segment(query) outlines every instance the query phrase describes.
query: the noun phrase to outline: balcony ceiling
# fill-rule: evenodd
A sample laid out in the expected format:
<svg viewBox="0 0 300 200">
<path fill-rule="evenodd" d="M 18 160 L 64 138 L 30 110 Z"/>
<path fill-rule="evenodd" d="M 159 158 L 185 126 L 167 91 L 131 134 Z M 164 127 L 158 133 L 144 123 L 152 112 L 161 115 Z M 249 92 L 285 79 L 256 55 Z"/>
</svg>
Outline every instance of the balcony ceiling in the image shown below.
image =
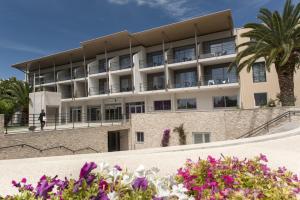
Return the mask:
<svg viewBox="0 0 300 200">
<path fill-rule="evenodd" d="M 13 67 L 24 70 L 28 67 L 32 70 L 40 68 L 44 68 L 53 66 L 54 61 L 57 66 L 70 63 L 71 58 L 73 62 L 78 62 L 83 60 L 83 56 L 85 53 L 86 59 L 92 59 L 96 57 L 96 55 L 103 54 L 105 49 L 109 52 L 129 48 L 129 42 L 131 39 L 132 47 L 139 46 L 153 46 L 162 43 L 162 40 L 169 42 L 194 37 L 195 31 L 197 29 L 197 35 L 199 36 L 233 29 L 233 24 L 231 12 L 230 10 L 226 10 L 202 16 L 197 17 L 183 21 L 135 33 L 131 33 L 125 30 L 120 32 L 86 41 L 80 43 L 82 47 L 61 52 L 36 59 L 12 65 Z"/>
</svg>

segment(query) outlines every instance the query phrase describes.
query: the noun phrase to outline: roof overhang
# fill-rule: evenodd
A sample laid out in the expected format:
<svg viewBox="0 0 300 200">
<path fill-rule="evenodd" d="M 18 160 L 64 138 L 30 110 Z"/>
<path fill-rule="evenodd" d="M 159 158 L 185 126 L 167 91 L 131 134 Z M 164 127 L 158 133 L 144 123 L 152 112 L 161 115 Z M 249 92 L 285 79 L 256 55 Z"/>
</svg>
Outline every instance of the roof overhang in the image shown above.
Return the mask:
<svg viewBox="0 0 300 200">
<path fill-rule="evenodd" d="M 223 11 L 217 12 L 206 15 L 193 18 L 179 22 L 135 33 L 129 33 L 127 30 L 109 35 L 81 42 L 81 47 L 61 52 L 36 59 L 12 65 L 12 66 L 21 70 L 25 70 L 28 66 L 29 69 L 34 69 L 47 67 L 55 65 L 63 65 L 71 61 L 74 62 L 82 61 L 85 54 L 86 59 L 90 59 L 95 58 L 96 55 L 102 54 L 106 51 L 109 52 L 129 48 L 130 40 L 132 47 L 137 46 L 145 46 L 145 47 L 157 45 L 162 43 L 162 41 L 169 42 L 194 37 L 196 31 L 198 36 L 229 30 L 233 30 L 233 23 L 231 10 L 225 10 Z"/>
</svg>

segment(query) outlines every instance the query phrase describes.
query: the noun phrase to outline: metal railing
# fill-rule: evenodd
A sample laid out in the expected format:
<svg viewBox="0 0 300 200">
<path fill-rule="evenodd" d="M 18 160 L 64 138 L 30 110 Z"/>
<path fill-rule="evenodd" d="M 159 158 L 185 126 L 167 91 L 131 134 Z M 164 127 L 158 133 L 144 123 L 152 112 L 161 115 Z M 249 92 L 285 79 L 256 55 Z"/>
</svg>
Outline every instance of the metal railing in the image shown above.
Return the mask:
<svg viewBox="0 0 300 200">
<path fill-rule="evenodd" d="M 200 86 L 200 83 L 202 82 L 194 81 L 184 81 L 186 82 L 174 83 L 169 83 L 168 88 L 172 89 L 173 88 L 182 88 L 195 87 Z"/>
<path fill-rule="evenodd" d="M 110 62 L 109 70 L 111 71 L 115 71 L 120 70 L 129 69 L 131 68 L 131 64 L 130 63 L 122 65 L 118 63 L 120 62 Z"/>
<path fill-rule="evenodd" d="M 100 66 L 98 62 L 96 63 L 94 63 L 90 64 L 89 69 L 89 74 L 95 74 L 107 72 L 106 64 L 105 62 L 103 66 Z"/>
<path fill-rule="evenodd" d="M 71 80 L 71 74 L 70 70 L 65 70 L 61 71 L 58 71 L 57 74 L 57 81 L 60 81 Z"/>
<path fill-rule="evenodd" d="M 140 91 L 149 91 L 162 90 L 166 89 L 165 83 L 140 83 Z"/>
<path fill-rule="evenodd" d="M 222 44 L 221 42 L 220 46 L 214 47 L 212 47 L 208 50 L 204 50 L 204 52 L 198 56 L 200 57 L 198 58 L 202 59 L 214 57 L 217 57 L 222 56 L 235 54 L 236 52 L 235 44 Z"/>
<path fill-rule="evenodd" d="M 110 114 L 112 113 L 99 113 L 96 115 L 92 113 L 91 109 L 88 109 L 86 113 L 75 111 L 70 113 L 60 114 L 46 114 L 46 117 L 44 118 L 45 122 L 43 129 L 45 131 L 58 130 L 79 128 L 83 128 L 97 126 L 102 126 L 121 125 L 130 121 L 126 116 L 126 114 L 116 113 Z M 35 131 L 42 131 L 42 124 L 39 118 L 39 114 L 31 114 L 27 115 L 15 115 L 13 116 L 5 115 L 6 122 L 4 125 L 6 134 L 11 133 L 21 133 L 30 131 L 34 132 Z"/>
<path fill-rule="evenodd" d="M 73 79 L 77 79 L 86 77 L 85 72 L 83 67 L 78 68 L 74 69 L 73 74 Z"/>
<path fill-rule="evenodd" d="M 167 62 L 169 64 L 179 63 L 191 61 L 196 60 L 196 56 L 194 55 L 192 56 L 182 57 L 178 57 L 172 58 L 174 57 L 168 57 Z"/>
<path fill-rule="evenodd" d="M 112 93 L 118 93 L 127 92 L 134 91 L 135 87 L 134 89 L 134 86 L 131 86 L 131 85 L 127 87 L 123 86 L 122 87 L 116 86 L 111 85 L 109 88 L 109 92 Z"/>
<path fill-rule="evenodd" d="M 110 92 L 108 88 L 107 89 L 95 87 L 91 87 L 90 89 L 89 87 L 89 95 L 92 96 L 96 95 L 109 94 L 109 92 Z"/>
<path fill-rule="evenodd" d="M 237 139 L 243 138 L 247 138 L 251 137 L 256 136 L 262 132 L 262 131 L 266 131 L 269 132 L 270 127 L 277 122 L 278 122 L 283 119 L 287 119 L 291 120 L 291 117 L 297 115 L 295 114 L 300 114 L 300 110 L 296 111 L 288 111 L 283 113 L 261 125 L 255 128 L 240 136 Z"/>
<path fill-rule="evenodd" d="M 160 62 L 148 62 L 145 60 L 139 60 L 139 68 L 147 68 L 154 67 L 163 66 L 164 64 L 163 60 Z"/>
<path fill-rule="evenodd" d="M 239 78 L 238 75 L 234 75 L 228 74 L 229 75 L 219 76 L 205 75 L 200 77 L 200 85 L 204 86 L 217 85 L 228 84 L 233 83 L 237 83 L 239 82 Z"/>
</svg>

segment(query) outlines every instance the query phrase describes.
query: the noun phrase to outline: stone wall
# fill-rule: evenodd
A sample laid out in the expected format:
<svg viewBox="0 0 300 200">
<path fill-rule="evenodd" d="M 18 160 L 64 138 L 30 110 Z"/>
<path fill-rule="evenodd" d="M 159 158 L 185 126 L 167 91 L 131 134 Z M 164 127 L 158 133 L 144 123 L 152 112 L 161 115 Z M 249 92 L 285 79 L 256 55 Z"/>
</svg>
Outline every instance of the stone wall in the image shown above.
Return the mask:
<svg viewBox="0 0 300 200">
<path fill-rule="evenodd" d="M 85 150 L 77 151 L 77 150 L 89 147 L 99 152 L 108 152 L 107 137 L 108 131 L 121 130 L 128 130 L 130 126 L 126 125 L 121 126 L 106 126 L 87 128 L 81 128 L 71 129 L 52 131 L 47 131 L 36 133 L 30 133 L 32 132 L 15 134 L 0 135 L 0 159 L 14 159 L 21 158 L 38 157 L 53 156 L 73 154 L 73 152 L 67 149 L 63 148 L 56 148 L 40 152 L 40 151 L 33 148 L 44 149 L 55 147 L 62 146 L 78 152 L 75 153 L 96 153 L 92 150 Z M 1 147 L 8 147 L 13 145 L 14 147 L 7 148 L 1 149 Z M 24 146 L 17 146 L 21 144 L 27 144 Z M 26 146 L 28 145 L 33 147 Z"/>
<path fill-rule="evenodd" d="M 5 130 L 4 127 L 4 115 L 2 114 L 0 114 L 0 134 L 3 134 Z"/>
<path fill-rule="evenodd" d="M 139 131 L 144 132 L 145 140 L 142 144 L 132 140 L 133 149 L 138 149 L 154 147 L 160 147 L 164 128 L 169 128 L 172 130 L 177 127 L 182 123 L 184 123 L 184 127 L 187 138 L 187 144 L 193 144 L 193 133 L 197 132 L 204 133 L 210 133 L 210 137 L 211 141 L 218 141 L 232 139 L 236 138 L 276 117 L 292 108 L 258 108 L 260 109 L 242 110 L 238 109 L 232 110 L 220 110 L 201 112 L 197 111 L 193 112 L 176 112 L 152 113 L 133 115 L 132 120 L 132 133 L 134 134 Z M 170 146 L 179 144 L 178 133 L 171 131 Z M 300 116 L 292 117 L 293 120 L 298 120 L 300 123 Z M 279 123 L 287 120 L 288 119 L 283 119 L 277 123 Z"/>
</svg>

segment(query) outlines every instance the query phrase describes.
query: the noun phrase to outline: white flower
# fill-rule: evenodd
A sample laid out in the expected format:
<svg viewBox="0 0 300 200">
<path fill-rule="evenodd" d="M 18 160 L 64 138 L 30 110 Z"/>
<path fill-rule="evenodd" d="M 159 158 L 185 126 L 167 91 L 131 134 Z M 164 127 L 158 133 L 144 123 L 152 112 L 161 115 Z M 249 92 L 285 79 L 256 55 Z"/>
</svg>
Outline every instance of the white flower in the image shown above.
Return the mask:
<svg viewBox="0 0 300 200">
<path fill-rule="evenodd" d="M 118 200 L 118 196 L 116 192 L 114 191 L 112 192 L 107 194 L 108 198 L 111 200 Z"/>
<path fill-rule="evenodd" d="M 140 165 L 135 171 L 135 176 L 139 178 L 145 177 L 145 167 L 142 165 Z"/>
<path fill-rule="evenodd" d="M 100 173 L 101 172 L 107 171 L 105 172 L 109 171 L 109 164 L 104 162 L 101 162 L 99 166 Z"/>
<path fill-rule="evenodd" d="M 121 174 L 121 172 L 115 168 L 112 168 L 112 170 L 110 170 L 109 175 L 110 176 L 113 178 L 113 181 L 116 181 L 117 179 Z"/>
<path fill-rule="evenodd" d="M 126 175 L 123 175 L 123 177 L 121 181 L 122 184 L 126 185 L 130 184 L 133 180 L 133 178 L 128 175 L 124 174 Z"/>
<path fill-rule="evenodd" d="M 177 196 L 179 199 L 180 200 L 189 200 L 189 199 L 188 195 L 185 194 L 188 190 L 185 188 L 183 184 L 178 184 L 180 185 L 173 185 L 171 195 Z"/>
<path fill-rule="evenodd" d="M 156 197 L 160 198 L 165 197 L 169 197 L 171 192 L 170 191 L 168 187 L 169 186 L 166 186 L 162 180 L 156 180 L 158 181 L 154 182 L 155 188 L 156 186 L 157 193 Z"/>
</svg>

